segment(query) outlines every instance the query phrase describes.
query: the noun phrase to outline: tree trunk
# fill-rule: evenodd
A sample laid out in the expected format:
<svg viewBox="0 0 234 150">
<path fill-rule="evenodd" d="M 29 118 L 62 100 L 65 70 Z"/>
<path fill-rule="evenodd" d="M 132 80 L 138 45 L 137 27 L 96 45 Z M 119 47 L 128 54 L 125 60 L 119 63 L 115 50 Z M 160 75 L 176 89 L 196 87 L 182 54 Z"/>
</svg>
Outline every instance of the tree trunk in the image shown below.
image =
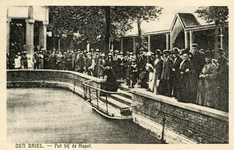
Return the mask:
<svg viewBox="0 0 234 150">
<path fill-rule="evenodd" d="M 143 46 L 143 39 L 141 29 L 141 21 L 139 17 L 137 20 L 138 34 L 139 38 L 140 42 L 139 40 L 140 44 L 140 48 L 144 47 Z"/>
<path fill-rule="evenodd" d="M 105 38 L 105 42 L 104 51 L 105 55 L 107 55 L 109 51 L 109 42 L 111 30 L 111 25 L 110 10 L 110 6 L 106 6 L 105 9 L 106 24 L 106 29 Z"/>
<path fill-rule="evenodd" d="M 216 25 L 215 28 L 215 45 L 214 58 L 217 59 L 219 54 L 219 25 Z"/>
</svg>

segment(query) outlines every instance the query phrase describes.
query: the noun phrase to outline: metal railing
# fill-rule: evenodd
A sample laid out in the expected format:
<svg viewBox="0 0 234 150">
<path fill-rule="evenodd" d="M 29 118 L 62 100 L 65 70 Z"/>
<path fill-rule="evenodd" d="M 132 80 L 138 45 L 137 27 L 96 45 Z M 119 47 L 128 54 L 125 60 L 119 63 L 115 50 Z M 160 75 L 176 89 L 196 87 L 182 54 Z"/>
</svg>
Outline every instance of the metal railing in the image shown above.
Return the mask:
<svg viewBox="0 0 234 150">
<path fill-rule="evenodd" d="M 99 88 L 100 87 L 95 87 L 89 84 L 87 84 L 94 80 L 83 81 L 84 98 L 86 101 L 90 102 L 94 100 L 98 101 L 97 102 L 95 106 L 92 102 L 92 106 L 96 108 L 100 111 L 111 117 L 114 117 L 112 113 L 111 115 L 108 110 L 108 102 L 109 104 L 108 98 L 110 95 L 111 94 L 118 94 L 118 92 L 112 92 L 101 89 L 101 87 Z M 104 111 L 103 108 L 100 107 L 100 104 L 101 102 L 105 104 L 106 107 Z M 100 94 L 103 94 L 105 96 L 105 100 L 102 98 L 101 98 Z"/>
</svg>

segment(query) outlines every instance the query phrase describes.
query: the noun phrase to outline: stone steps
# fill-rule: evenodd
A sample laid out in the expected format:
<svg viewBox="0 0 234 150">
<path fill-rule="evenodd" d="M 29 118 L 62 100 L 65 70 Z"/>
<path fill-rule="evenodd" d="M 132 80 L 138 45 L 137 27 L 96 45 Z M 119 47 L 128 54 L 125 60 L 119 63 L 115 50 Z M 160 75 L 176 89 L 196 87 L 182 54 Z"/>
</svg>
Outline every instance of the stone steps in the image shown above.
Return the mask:
<svg viewBox="0 0 234 150">
<path fill-rule="evenodd" d="M 132 104 L 132 99 L 127 98 L 124 96 L 116 94 L 112 94 L 109 96 L 119 102 L 123 103 L 129 106 Z"/>
</svg>

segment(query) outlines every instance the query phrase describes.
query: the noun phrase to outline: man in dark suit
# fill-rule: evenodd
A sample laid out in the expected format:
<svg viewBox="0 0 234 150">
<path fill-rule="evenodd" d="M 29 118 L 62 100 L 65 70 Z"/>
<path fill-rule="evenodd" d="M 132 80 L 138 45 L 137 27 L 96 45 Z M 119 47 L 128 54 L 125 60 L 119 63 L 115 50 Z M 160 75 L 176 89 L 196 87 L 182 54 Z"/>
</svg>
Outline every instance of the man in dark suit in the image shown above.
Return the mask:
<svg viewBox="0 0 234 150">
<path fill-rule="evenodd" d="M 183 60 L 179 57 L 178 53 L 179 55 L 179 49 L 177 48 L 173 48 L 172 53 L 172 60 L 173 60 L 171 73 L 170 75 L 171 93 L 172 97 L 173 97 L 177 98 L 178 88 L 180 75 L 179 74 L 179 70 L 180 64 L 182 61 Z"/>
<path fill-rule="evenodd" d="M 199 53 L 198 49 L 198 45 L 195 43 L 193 44 L 192 45 L 192 49 L 189 51 L 192 53 L 192 57 L 190 58 L 191 68 L 191 84 L 194 86 L 192 86 L 190 95 L 191 103 L 195 103 L 196 101 L 197 95 L 198 83 L 199 79 L 199 75 L 202 69 L 205 64 L 205 59 L 203 55 Z"/>
<path fill-rule="evenodd" d="M 163 66 L 162 70 L 161 79 L 159 87 L 160 91 L 159 89 L 159 94 L 167 96 L 171 96 L 170 91 L 170 86 L 169 81 L 172 68 L 172 63 L 173 63 L 169 56 L 169 52 L 168 50 L 164 50 L 163 52 L 163 56 L 162 58 L 163 62 Z"/>
</svg>

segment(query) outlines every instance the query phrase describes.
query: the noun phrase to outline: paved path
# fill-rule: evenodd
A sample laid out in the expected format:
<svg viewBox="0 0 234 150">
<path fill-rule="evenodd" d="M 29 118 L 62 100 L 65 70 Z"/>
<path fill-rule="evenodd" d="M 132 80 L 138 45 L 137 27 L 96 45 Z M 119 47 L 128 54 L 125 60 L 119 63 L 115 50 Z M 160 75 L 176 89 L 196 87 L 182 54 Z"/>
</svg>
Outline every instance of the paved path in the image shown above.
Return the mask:
<svg viewBox="0 0 234 150">
<path fill-rule="evenodd" d="M 145 130 L 131 121 L 121 120 L 112 120 L 103 117 L 87 106 L 83 99 L 69 91 L 58 89 L 49 89 L 31 88 L 29 89 L 7 89 L 7 127 L 8 141 L 12 143 L 137 143 L 141 144 L 152 143 L 160 143 Z"/>
</svg>

